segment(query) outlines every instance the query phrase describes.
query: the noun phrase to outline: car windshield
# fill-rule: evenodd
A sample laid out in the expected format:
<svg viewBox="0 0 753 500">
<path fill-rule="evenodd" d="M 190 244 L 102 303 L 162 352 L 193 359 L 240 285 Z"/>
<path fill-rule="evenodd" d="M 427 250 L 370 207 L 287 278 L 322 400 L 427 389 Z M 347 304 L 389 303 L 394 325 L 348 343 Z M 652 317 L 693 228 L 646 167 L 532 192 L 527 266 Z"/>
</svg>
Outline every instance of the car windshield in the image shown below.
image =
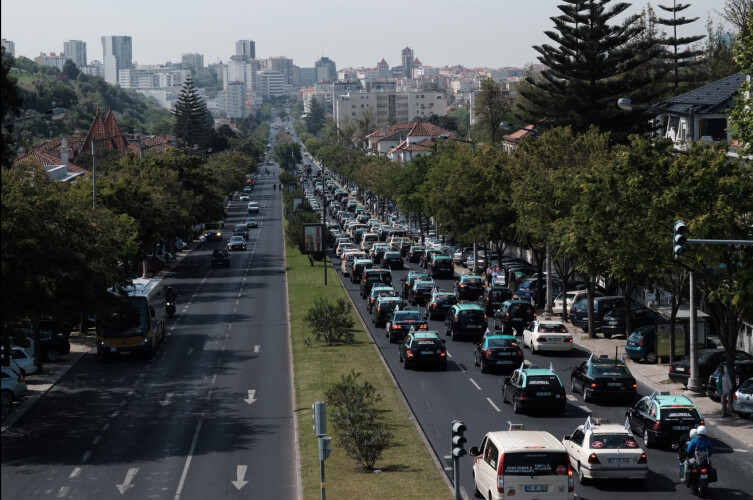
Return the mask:
<svg viewBox="0 0 753 500">
<path fill-rule="evenodd" d="M 623 377 L 631 375 L 627 367 L 622 365 L 592 365 L 592 372 L 595 376 L 604 377 Z"/>
<path fill-rule="evenodd" d="M 396 316 L 395 321 L 417 322 L 422 322 L 424 319 L 422 314 L 416 311 L 407 311 L 403 312 L 399 312 Z"/>
<path fill-rule="evenodd" d="M 503 465 L 504 469 L 504 475 L 528 476 L 545 475 L 559 475 L 566 476 L 568 472 L 568 457 L 566 453 L 561 452 L 531 451 L 506 453 L 505 452 Z"/>
<path fill-rule="evenodd" d="M 622 433 L 613 433 L 605 434 L 592 434 L 590 438 L 590 448 L 601 449 L 634 449 L 638 447 L 637 443 L 630 434 Z"/>
</svg>

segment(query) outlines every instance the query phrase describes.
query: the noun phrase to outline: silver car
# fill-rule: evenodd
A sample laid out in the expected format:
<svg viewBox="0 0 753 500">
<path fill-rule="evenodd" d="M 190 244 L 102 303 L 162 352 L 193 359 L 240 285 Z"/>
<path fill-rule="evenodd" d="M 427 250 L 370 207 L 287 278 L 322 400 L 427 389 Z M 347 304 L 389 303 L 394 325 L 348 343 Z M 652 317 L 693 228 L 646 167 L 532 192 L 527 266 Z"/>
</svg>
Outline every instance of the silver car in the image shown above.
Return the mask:
<svg viewBox="0 0 753 500">
<path fill-rule="evenodd" d="M 753 377 L 746 380 L 737 390 L 734 394 L 732 400 L 732 405 L 733 411 L 743 418 L 749 418 L 753 413 Z"/>
</svg>

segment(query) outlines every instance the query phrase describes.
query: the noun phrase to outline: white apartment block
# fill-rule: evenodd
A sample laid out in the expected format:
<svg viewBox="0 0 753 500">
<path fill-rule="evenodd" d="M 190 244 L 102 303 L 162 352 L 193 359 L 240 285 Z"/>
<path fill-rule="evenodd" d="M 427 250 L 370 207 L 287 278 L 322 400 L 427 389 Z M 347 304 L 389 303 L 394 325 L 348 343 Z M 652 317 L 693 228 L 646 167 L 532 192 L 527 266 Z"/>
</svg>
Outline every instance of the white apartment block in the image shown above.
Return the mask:
<svg viewBox="0 0 753 500">
<path fill-rule="evenodd" d="M 144 89 L 161 88 L 180 87 L 191 74 L 191 70 L 181 70 L 170 68 L 160 68 L 151 70 L 141 69 L 120 70 L 118 76 L 118 84 L 123 88 L 135 88 Z"/>
<path fill-rule="evenodd" d="M 242 119 L 246 117 L 246 86 L 244 82 L 240 81 L 233 82 L 229 82 L 227 86 L 227 91 L 225 103 L 225 109 L 227 118 L 231 119 L 233 118 Z"/>
<path fill-rule="evenodd" d="M 132 54 L 132 38 L 129 36 L 101 36 L 103 51 L 104 77 L 107 83 L 115 84 L 118 83 L 119 75 L 119 70 L 129 69 L 133 69 Z"/>
<path fill-rule="evenodd" d="M 396 123 L 413 121 L 417 117 L 427 117 L 432 115 L 447 116 L 447 100 L 444 93 L 436 92 L 358 92 L 340 96 L 335 103 L 337 126 L 342 128 L 346 124 L 358 119 L 365 110 L 372 109 L 376 122 L 376 127 L 381 128 Z"/>
<path fill-rule="evenodd" d="M 257 93 L 264 99 L 284 95 L 286 86 L 285 77 L 282 73 L 269 70 L 264 70 L 256 72 L 256 77 L 258 85 Z"/>
<path fill-rule="evenodd" d="M 63 53 L 65 58 L 72 60 L 79 70 L 83 69 L 87 64 L 87 51 L 86 42 L 79 40 L 69 40 L 64 43 Z"/>
<path fill-rule="evenodd" d="M 59 56 L 54 53 L 50 53 L 49 55 L 43 53 L 39 53 L 41 54 L 33 59 L 34 62 L 40 65 L 48 66 L 56 68 L 61 71 L 62 71 L 65 62 L 65 58 L 63 56 Z"/>
</svg>

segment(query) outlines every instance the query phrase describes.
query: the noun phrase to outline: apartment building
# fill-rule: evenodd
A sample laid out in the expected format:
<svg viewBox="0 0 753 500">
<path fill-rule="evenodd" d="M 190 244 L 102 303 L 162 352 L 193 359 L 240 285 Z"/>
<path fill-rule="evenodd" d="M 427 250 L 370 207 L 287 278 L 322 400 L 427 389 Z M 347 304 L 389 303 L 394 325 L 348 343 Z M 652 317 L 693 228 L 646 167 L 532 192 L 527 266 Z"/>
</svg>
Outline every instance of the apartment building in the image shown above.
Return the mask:
<svg viewBox="0 0 753 500">
<path fill-rule="evenodd" d="M 342 128 L 348 123 L 358 119 L 365 110 L 371 109 L 376 120 L 376 126 L 380 128 L 388 126 L 393 123 L 413 121 L 417 117 L 427 117 L 432 115 L 445 116 L 447 112 L 447 100 L 445 94 L 440 92 L 356 92 L 340 96 L 335 103 L 337 125 Z"/>
<path fill-rule="evenodd" d="M 77 67 L 80 70 L 87 66 L 87 49 L 86 42 L 79 40 L 70 40 L 65 42 L 64 41 L 63 55 L 66 60 L 70 59 Z"/>
</svg>

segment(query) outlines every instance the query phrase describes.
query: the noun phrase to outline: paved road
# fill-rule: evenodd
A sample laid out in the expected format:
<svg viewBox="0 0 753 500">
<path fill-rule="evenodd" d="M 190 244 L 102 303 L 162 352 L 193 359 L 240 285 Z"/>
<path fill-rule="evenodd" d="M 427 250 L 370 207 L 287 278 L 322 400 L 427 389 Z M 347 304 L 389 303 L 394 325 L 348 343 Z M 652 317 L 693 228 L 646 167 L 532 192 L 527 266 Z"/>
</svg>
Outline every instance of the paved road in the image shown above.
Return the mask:
<svg viewBox="0 0 753 500">
<path fill-rule="evenodd" d="M 297 453 L 292 393 L 281 214 L 279 191 L 272 191 L 271 178 L 261 180 L 252 197 L 261 204 L 260 227 L 252 230 L 248 251 L 231 253 L 232 267 L 213 269 L 208 265 L 211 249 L 227 242 L 214 243 L 185 257 L 167 281 L 178 293 L 178 314 L 170 321 L 168 338 L 151 360 L 127 358 L 104 362 L 89 354 L 73 367 L 50 392 L 20 417 L 2 436 L 2 497 L 11 499 L 62 498 L 98 499 L 125 498 L 205 499 L 210 498 L 298 498 Z M 246 202 L 232 203 L 225 230 L 247 217 Z"/>
</svg>

